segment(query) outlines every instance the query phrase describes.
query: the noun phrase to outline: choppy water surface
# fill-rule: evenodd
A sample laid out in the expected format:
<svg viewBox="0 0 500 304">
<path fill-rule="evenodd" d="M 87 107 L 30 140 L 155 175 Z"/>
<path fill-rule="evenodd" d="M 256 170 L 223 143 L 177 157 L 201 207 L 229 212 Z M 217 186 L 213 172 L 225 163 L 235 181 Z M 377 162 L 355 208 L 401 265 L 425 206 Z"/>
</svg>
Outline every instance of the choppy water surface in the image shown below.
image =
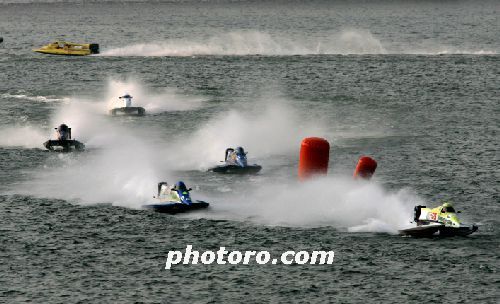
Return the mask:
<svg viewBox="0 0 500 304">
<path fill-rule="evenodd" d="M 0 258 L 0 301 L 11 302 L 264 302 L 419 302 L 496 303 L 499 297 L 499 140 L 499 41 L 498 4 L 494 2 L 357 2 L 273 3 L 252 2 L 92 3 L 12 3 L 20 1 L 0 1 L 0 34 L 5 40 L 0 46 Z M 178 265 L 168 272 L 163 269 L 168 250 L 180 250 L 190 243 L 196 250 L 267 250 L 276 255 L 288 250 L 335 250 L 334 265 Z M 465 221 L 479 223 L 479 232 L 467 238 L 415 239 L 398 237 L 396 231 L 409 223 L 414 204 L 437 205 L 445 200 L 454 202 Z M 177 217 L 141 210 L 139 206 L 150 201 L 158 181 L 182 179 L 194 189 L 192 196 L 211 202 L 211 209 Z M 322 136 L 332 143 L 329 176 L 301 184 L 296 181 L 298 151 L 302 137 Z M 250 160 L 265 167 L 257 176 L 220 176 L 205 171 L 220 161 L 226 146 L 244 145 Z M 57 57 L 32 53 L 31 49 L 57 39 L 100 43 L 102 55 L 82 58 Z M 44 152 L 41 144 L 53 135 L 53 128 L 64 121 L 73 128 L 73 135 L 89 147 L 85 153 L 60 155 Z M 106 115 L 110 101 L 127 92 L 149 113 L 143 118 L 114 118 Z M 371 182 L 352 182 L 351 175 L 359 155 L 373 156 L 380 164 Z"/>
</svg>

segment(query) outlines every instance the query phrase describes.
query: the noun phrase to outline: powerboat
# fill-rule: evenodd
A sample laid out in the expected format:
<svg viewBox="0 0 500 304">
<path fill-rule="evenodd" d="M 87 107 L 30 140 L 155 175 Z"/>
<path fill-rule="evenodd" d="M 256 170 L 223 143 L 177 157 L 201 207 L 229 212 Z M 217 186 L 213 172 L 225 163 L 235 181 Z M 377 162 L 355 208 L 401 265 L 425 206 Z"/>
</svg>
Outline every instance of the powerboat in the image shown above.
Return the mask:
<svg viewBox="0 0 500 304">
<path fill-rule="evenodd" d="M 242 147 L 237 147 L 236 149 L 230 148 L 226 149 L 225 153 L 225 157 L 224 164 L 209 169 L 208 171 L 220 173 L 235 174 L 254 174 L 259 172 L 263 168 L 259 165 L 255 164 L 249 166 L 246 155 L 247 154 Z"/>
<path fill-rule="evenodd" d="M 141 206 L 146 209 L 152 209 L 157 212 L 164 213 L 173 214 L 208 208 L 209 203 L 199 200 L 193 201 L 190 196 L 191 188 L 187 188 L 184 182 L 179 181 L 171 187 L 165 182 L 158 183 L 158 191 L 157 196 L 153 197 L 155 201 L 149 204 Z"/>
<path fill-rule="evenodd" d="M 56 41 L 41 47 L 41 48 L 37 49 L 32 50 L 39 53 L 56 55 L 77 56 L 83 56 L 95 54 L 99 54 L 99 45 L 94 43 L 90 44 L 82 44 L 74 43 L 63 41 Z"/>
<path fill-rule="evenodd" d="M 464 236 L 477 232 L 478 228 L 475 224 L 465 224 L 460 221 L 457 215 L 461 211 L 455 211 L 454 207 L 449 203 L 444 203 L 443 205 L 433 208 L 429 208 L 419 205 L 414 207 L 414 220 L 415 226 L 405 229 L 399 230 L 400 235 L 405 235 L 417 237 L 446 236 Z"/>
<path fill-rule="evenodd" d="M 115 116 L 121 115 L 130 116 L 141 116 L 145 115 L 145 109 L 142 107 L 133 107 L 132 104 L 132 96 L 128 94 L 123 95 L 125 96 L 120 96 L 118 101 L 120 104 L 119 106 L 114 108 L 109 111 L 110 115 Z"/>
<path fill-rule="evenodd" d="M 57 139 L 53 140 L 48 140 L 43 144 L 46 149 L 50 151 L 61 152 L 65 152 L 82 151 L 86 148 L 84 144 L 74 139 L 71 139 L 71 129 L 65 124 L 61 124 L 59 127 L 55 128 L 57 136 Z"/>
</svg>

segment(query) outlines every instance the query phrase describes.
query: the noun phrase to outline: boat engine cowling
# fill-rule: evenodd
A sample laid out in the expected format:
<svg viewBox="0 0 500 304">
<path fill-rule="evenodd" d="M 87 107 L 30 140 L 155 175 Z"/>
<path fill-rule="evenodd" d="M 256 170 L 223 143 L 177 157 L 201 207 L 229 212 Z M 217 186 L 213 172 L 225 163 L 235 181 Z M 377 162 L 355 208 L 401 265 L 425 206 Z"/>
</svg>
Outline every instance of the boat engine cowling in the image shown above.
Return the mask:
<svg viewBox="0 0 500 304">
<path fill-rule="evenodd" d="M 89 44 L 89 49 L 91 54 L 99 54 L 99 44 Z"/>
<path fill-rule="evenodd" d="M 426 206 L 418 205 L 414 207 L 414 221 L 416 222 L 420 220 L 426 220 L 425 214 L 423 219 L 422 217 L 421 219 L 422 212 L 421 208 L 426 208 Z"/>
<path fill-rule="evenodd" d="M 158 186 L 157 196 L 160 197 L 160 196 L 165 194 L 168 189 L 168 183 L 166 182 L 160 182 L 159 181 Z"/>
<path fill-rule="evenodd" d="M 119 97 L 119 99 L 123 99 L 124 104 L 123 105 L 124 107 L 128 107 L 127 108 L 132 106 L 132 98 L 134 97 L 130 96 L 132 95 L 126 94 L 123 96 Z"/>
</svg>

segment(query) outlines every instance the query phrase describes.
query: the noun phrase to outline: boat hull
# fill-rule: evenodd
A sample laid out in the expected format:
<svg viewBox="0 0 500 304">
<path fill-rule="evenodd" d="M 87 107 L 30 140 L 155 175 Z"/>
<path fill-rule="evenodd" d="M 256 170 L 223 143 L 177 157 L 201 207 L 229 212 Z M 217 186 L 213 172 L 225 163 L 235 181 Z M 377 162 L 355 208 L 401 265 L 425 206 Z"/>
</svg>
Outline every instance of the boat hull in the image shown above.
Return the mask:
<svg viewBox="0 0 500 304">
<path fill-rule="evenodd" d="M 471 234 L 478 230 L 478 227 L 475 225 L 463 225 L 459 227 L 452 227 L 446 226 L 442 224 L 437 223 L 435 224 L 427 224 L 421 225 L 407 229 L 399 230 L 399 234 L 408 236 L 417 237 L 430 237 L 437 236 L 441 237 L 460 236 L 466 236 Z"/>
<path fill-rule="evenodd" d="M 109 111 L 110 115 L 115 116 L 144 116 L 145 114 L 145 109 L 141 107 L 123 107 L 119 108 L 115 108 Z"/>
<path fill-rule="evenodd" d="M 458 228 L 452 227 L 444 227 L 440 228 L 439 233 L 440 236 L 466 236 L 471 234 L 478 230 L 478 227 L 474 225 L 468 226 L 470 225 L 463 225 L 460 227 L 456 227 Z"/>
<path fill-rule="evenodd" d="M 209 171 L 218 173 L 231 174 L 255 174 L 259 172 L 262 168 L 261 166 L 257 165 L 252 165 L 244 167 L 239 166 L 235 165 L 220 165 L 222 166 L 217 166 L 209 169 Z"/>
<path fill-rule="evenodd" d="M 85 149 L 85 145 L 82 143 L 76 140 L 48 140 L 43 144 L 46 149 L 50 151 L 57 152 L 65 152 L 82 151 Z"/>
<path fill-rule="evenodd" d="M 422 225 L 406 229 L 400 230 L 399 229 L 399 234 L 402 235 L 417 237 L 430 237 L 437 233 L 441 227 L 445 226 L 440 224 L 436 224 L 434 225 Z"/>
<path fill-rule="evenodd" d="M 88 50 L 79 50 L 75 51 L 59 49 L 35 49 L 34 52 L 36 52 L 46 54 L 55 55 L 74 56 L 85 56 L 93 54 Z"/>
<path fill-rule="evenodd" d="M 201 209 L 205 209 L 209 207 L 209 203 L 202 201 L 197 201 L 190 204 L 186 204 L 175 202 L 171 202 L 159 203 L 143 205 L 142 207 L 146 209 L 151 209 L 157 212 L 161 213 L 174 214 L 187 212 Z"/>
</svg>

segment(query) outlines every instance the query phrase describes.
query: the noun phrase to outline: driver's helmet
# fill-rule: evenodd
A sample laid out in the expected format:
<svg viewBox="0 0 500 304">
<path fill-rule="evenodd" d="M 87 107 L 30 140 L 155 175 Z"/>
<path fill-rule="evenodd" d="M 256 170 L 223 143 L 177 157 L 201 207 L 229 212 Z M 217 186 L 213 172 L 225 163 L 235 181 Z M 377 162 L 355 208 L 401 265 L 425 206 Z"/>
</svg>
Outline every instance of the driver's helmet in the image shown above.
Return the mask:
<svg viewBox="0 0 500 304">
<path fill-rule="evenodd" d="M 241 155 L 245 155 L 244 149 L 243 148 L 239 146 L 238 148 L 237 146 L 235 150 L 236 154 Z"/>
<path fill-rule="evenodd" d="M 175 189 L 182 193 L 184 192 L 188 192 L 187 189 L 187 188 L 184 182 L 182 181 L 178 181 L 175 185 Z"/>
<path fill-rule="evenodd" d="M 123 98 L 132 98 L 132 96 L 127 93 L 123 96 L 121 97 Z"/>
<path fill-rule="evenodd" d="M 64 139 L 62 140 L 68 139 L 69 133 L 69 129 L 67 125 L 66 124 L 62 124 L 56 129 L 57 131 L 57 132 L 59 139 Z"/>
<path fill-rule="evenodd" d="M 450 205 L 452 204 L 447 202 L 443 204 L 442 207 L 441 211 L 442 213 L 447 212 L 455 212 L 455 211 L 452 205 Z"/>
<path fill-rule="evenodd" d="M 57 128 L 58 132 L 64 131 L 62 132 L 67 132 L 69 128 L 68 127 L 66 124 L 62 124 Z"/>
</svg>

